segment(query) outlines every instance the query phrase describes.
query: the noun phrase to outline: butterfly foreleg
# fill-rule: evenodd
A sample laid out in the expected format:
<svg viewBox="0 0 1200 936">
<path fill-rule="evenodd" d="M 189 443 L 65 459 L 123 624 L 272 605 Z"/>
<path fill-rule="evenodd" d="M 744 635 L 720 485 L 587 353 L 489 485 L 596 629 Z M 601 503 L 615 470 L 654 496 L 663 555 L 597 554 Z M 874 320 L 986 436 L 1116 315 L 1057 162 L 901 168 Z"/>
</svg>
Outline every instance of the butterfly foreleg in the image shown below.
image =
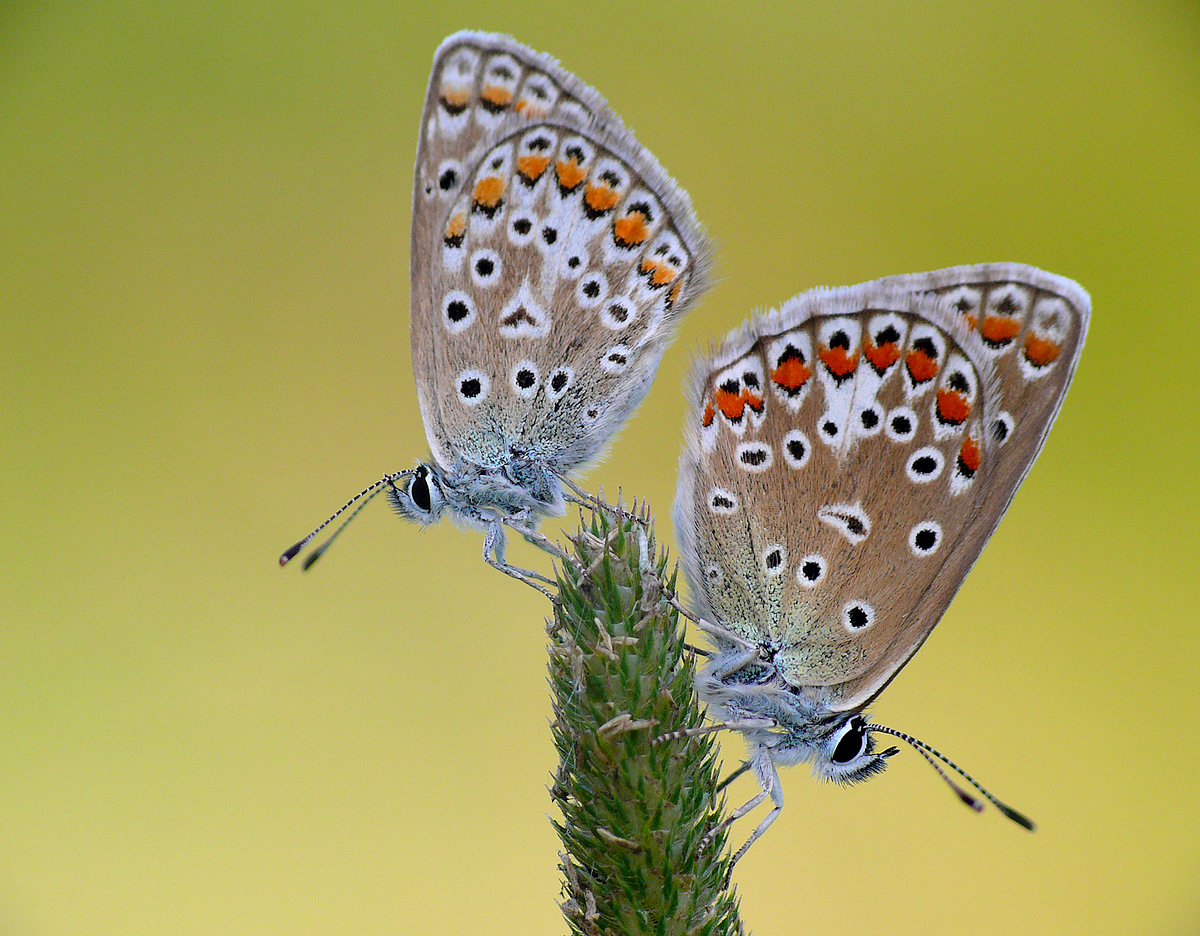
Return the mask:
<svg viewBox="0 0 1200 936">
<path fill-rule="evenodd" d="M 523 517 L 506 517 L 501 519 L 502 523 L 521 534 L 526 541 L 545 552 L 565 562 L 574 562 L 571 556 L 557 544 L 531 526 L 526 524 Z"/>
<path fill-rule="evenodd" d="M 535 589 L 557 604 L 560 598 L 549 590 L 544 585 L 555 585 L 554 581 L 536 572 L 519 568 L 509 564 L 504 560 L 505 548 L 505 540 L 500 520 L 491 520 L 484 535 L 483 558 L 487 564 Z"/>
<path fill-rule="evenodd" d="M 768 729 L 777 727 L 777 723 L 773 719 L 763 718 L 759 719 L 741 719 L 717 722 L 702 726 L 665 733 L 652 739 L 652 745 L 699 736 L 723 730 L 739 730 Z"/>
</svg>

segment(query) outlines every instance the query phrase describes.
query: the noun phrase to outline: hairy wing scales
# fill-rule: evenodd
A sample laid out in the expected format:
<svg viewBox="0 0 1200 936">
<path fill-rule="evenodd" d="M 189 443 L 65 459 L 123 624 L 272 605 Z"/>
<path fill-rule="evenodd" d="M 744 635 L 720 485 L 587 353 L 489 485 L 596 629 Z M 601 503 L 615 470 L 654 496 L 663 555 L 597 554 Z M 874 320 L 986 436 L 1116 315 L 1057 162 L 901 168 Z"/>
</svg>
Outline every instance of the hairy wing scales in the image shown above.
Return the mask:
<svg viewBox="0 0 1200 936">
<path fill-rule="evenodd" d="M 685 195 L 616 119 L 600 96 L 551 60 L 502 37 L 467 34 L 450 39 L 438 52 L 427 100 L 414 194 L 412 339 L 415 371 L 431 447 L 440 463 L 502 464 L 516 452 L 563 472 L 594 458 L 647 391 L 676 320 L 701 288 L 709 250 Z M 445 88 L 460 89 L 461 113 L 447 115 Z M 450 160 L 458 186 L 443 192 L 437 186 Z M 469 296 L 470 314 L 454 321 L 448 306 Z M 668 240 L 674 246 L 660 268 L 654 252 Z M 476 372 L 486 376 L 486 391 L 474 382 Z"/>
<path fill-rule="evenodd" d="M 807 294 L 734 336 L 699 371 L 692 390 L 688 449 L 683 458 L 677 512 L 685 560 L 701 610 L 747 638 L 768 645 L 780 670 L 797 687 L 821 685 L 832 708 L 858 708 L 881 690 L 933 628 L 996 524 L 1033 459 L 1062 398 L 1086 328 L 1087 299 L 1074 284 L 1029 268 L 1008 266 L 965 268 Z M 729 383 L 748 359 L 756 359 L 773 381 L 759 424 L 739 405 L 747 388 Z M 737 465 L 738 446 L 759 440 L 785 454 L 788 440 L 809 439 L 807 458 L 789 453 L 753 477 Z M 726 554 L 753 572 L 739 589 L 713 590 L 696 571 Z M 772 542 L 785 543 L 792 568 L 773 583 L 747 558 Z M 700 491 L 718 485 L 752 508 L 749 518 L 709 511 Z M 1029 314 L 1019 325 L 988 326 L 989 307 L 1011 315 L 1013 302 L 1000 303 L 1006 292 L 1026 291 Z M 1060 353 L 1036 372 L 1023 349 L 1057 341 Z M 826 567 L 815 587 L 804 582 L 798 564 L 804 555 L 820 556 Z M 847 608 L 869 605 L 871 624 L 858 631 L 847 625 Z M 1001 443 L 989 430 L 1002 415 L 1009 417 L 1010 435 Z M 821 436 L 821 422 L 832 414 L 838 433 Z M 830 340 L 858 329 L 857 341 Z M 865 518 L 870 533 L 853 541 Z M 1031 314 L 1042 301 L 1041 319 Z"/>
</svg>

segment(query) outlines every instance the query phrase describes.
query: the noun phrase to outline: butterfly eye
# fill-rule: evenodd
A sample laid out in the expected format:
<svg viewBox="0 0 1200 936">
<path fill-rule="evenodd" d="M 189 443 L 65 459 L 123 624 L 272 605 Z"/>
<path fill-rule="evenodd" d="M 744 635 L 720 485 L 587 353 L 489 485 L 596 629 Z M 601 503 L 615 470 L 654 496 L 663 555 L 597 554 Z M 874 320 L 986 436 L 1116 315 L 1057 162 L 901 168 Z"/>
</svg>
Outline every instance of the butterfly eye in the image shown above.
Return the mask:
<svg viewBox="0 0 1200 936">
<path fill-rule="evenodd" d="M 863 753 L 866 739 L 863 723 L 861 718 L 856 717 L 848 723 L 837 743 L 831 758 L 834 763 L 844 764 L 852 761 Z"/>
<path fill-rule="evenodd" d="M 432 503 L 429 485 L 426 479 L 426 472 L 423 466 L 414 476 L 407 492 L 415 505 L 423 511 L 428 512 L 432 509 Z"/>
</svg>

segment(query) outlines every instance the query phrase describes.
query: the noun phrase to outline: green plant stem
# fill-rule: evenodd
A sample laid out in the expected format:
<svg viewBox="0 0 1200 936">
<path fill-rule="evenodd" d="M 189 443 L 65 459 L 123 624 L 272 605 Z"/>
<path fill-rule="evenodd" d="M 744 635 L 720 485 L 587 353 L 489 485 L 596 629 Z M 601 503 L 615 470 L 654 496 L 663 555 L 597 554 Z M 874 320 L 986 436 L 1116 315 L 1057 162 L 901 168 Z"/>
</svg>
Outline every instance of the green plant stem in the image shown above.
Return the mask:
<svg viewBox="0 0 1200 936">
<path fill-rule="evenodd" d="M 718 762 L 712 734 L 663 740 L 661 736 L 702 725 L 702 711 L 693 687 L 695 663 L 667 595 L 674 594 L 674 575 L 665 579 L 666 556 L 658 555 L 648 514 L 632 516 L 619 510 L 594 512 L 571 539 L 575 563 L 563 562 L 559 577 L 560 602 L 551 627 L 550 678 L 554 707 L 553 733 L 560 761 L 551 793 L 563 816 L 556 826 L 563 844 L 563 911 L 573 933 L 585 936 L 651 934 L 741 934 L 737 899 L 729 884 L 730 867 L 724 832 L 705 837 L 720 822 L 723 799 L 718 793 Z"/>
</svg>

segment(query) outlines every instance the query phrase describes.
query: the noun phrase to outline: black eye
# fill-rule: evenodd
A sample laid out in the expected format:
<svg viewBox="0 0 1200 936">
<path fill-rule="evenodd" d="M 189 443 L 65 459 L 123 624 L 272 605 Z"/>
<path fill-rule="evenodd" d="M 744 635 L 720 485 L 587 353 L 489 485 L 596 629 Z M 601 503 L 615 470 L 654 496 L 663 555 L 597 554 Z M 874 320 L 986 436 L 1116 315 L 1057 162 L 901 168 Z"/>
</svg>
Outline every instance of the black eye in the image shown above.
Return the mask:
<svg viewBox="0 0 1200 936">
<path fill-rule="evenodd" d="M 849 728 L 840 739 L 831 758 L 834 763 L 847 763 L 855 759 L 863 751 L 864 737 L 864 732 L 861 724 L 856 720 L 851 723 Z"/>
<path fill-rule="evenodd" d="M 423 471 L 414 476 L 409 488 L 408 494 L 412 500 L 422 511 L 429 512 L 432 506 L 430 490 Z"/>
</svg>

